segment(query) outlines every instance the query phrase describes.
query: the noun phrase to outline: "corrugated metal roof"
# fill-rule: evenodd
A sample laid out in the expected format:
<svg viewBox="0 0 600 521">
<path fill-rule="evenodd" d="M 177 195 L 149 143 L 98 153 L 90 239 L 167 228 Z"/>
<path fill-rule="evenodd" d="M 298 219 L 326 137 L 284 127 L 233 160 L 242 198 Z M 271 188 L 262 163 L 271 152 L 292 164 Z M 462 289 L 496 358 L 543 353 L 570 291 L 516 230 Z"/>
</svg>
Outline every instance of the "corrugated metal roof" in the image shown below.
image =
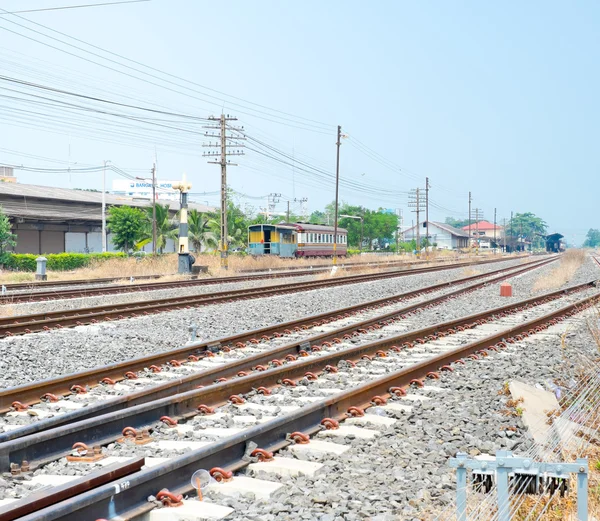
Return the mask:
<svg viewBox="0 0 600 521">
<path fill-rule="evenodd" d="M 101 215 L 102 193 L 26 184 L 14 183 L 0 183 L 0 204 L 7 215 L 17 217 L 56 220 L 101 221 Z M 142 200 L 134 200 L 115 196 L 111 194 L 106 194 L 106 206 L 121 206 L 125 205 L 140 208 L 148 207 L 152 201 Z M 213 207 L 194 203 L 190 203 L 188 207 L 202 212 L 213 211 Z M 160 204 L 167 203 L 172 211 L 178 211 L 180 206 L 178 201 L 160 201 Z"/>
</svg>

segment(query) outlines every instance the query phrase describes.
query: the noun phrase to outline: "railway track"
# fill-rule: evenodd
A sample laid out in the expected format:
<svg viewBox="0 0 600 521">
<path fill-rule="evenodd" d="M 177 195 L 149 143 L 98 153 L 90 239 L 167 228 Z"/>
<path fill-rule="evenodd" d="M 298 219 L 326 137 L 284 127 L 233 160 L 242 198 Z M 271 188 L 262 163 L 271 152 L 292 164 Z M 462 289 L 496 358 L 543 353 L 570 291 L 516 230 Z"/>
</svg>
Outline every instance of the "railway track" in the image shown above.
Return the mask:
<svg viewBox="0 0 600 521">
<path fill-rule="evenodd" d="M 600 266 L 600 257 L 592 256 L 593 260 Z"/>
<path fill-rule="evenodd" d="M 48 331 L 54 328 L 74 327 L 104 321 L 131 318 L 179 309 L 196 307 L 237 300 L 251 299 L 317 289 L 378 280 L 433 272 L 456 268 L 456 265 L 449 265 L 409 270 L 399 270 L 373 274 L 346 276 L 320 281 L 312 281 L 279 285 L 264 286 L 256 288 L 233 290 L 189 296 L 175 297 L 118 304 L 112 304 L 82 308 L 0 318 L 0 337 Z M 533 261 L 532 264 L 555 261 L 558 256 L 540 261 Z M 459 265 L 458 268 L 473 264 L 469 263 Z"/>
<path fill-rule="evenodd" d="M 511 267 L 459 279 L 329 312 L 205 342 L 188 345 L 181 348 L 57 378 L 11 388 L 0 391 L 0 413 L 15 410 L 26 411 L 31 406 L 46 400 L 52 400 L 53 409 L 60 408 L 60 398 L 80 393 L 78 405 L 85 394 L 94 400 L 87 392 L 101 384 L 117 385 L 121 381 L 129 385 L 118 385 L 118 392 L 139 391 L 136 396 L 127 398 L 128 405 L 164 396 L 169 389 L 181 392 L 223 377 L 229 377 L 263 364 L 267 367 L 273 358 L 284 358 L 302 348 L 308 348 L 316 343 L 331 341 L 346 334 L 359 337 L 369 329 L 418 311 L 440 304 L 458 296 L 527 272 L 546 264 L 539 263 L 518 268 Z M 100 404 L 92 402 L 84 408 L 66 415 L 56 415 L 49 421 L 36 421 L 44 418 L 32 417 L 34 424 L 29 431 L 20 429 L 0 435 L 0 442 L 28 433 L 37 432 L 49 425 L 55 426 L 108 411 L 109 403 Z M 188 370 L 199 361 L 215 353 L 236 358 L 236 363 L 223 368 L 215 374 L 209 372 L 202 375 L 201 382 Z M 407 300 L 422 297 L 437 291 L 441 295 L 407 305 Z M 139 390 L 149 377 L 153 377 L 152 385 L 160 385 L 154 390 Z M 454 286 L 461 286 L 475 281 L 479 282 L 448 292 Z M 274 343 L 287 343 L 281 348 L 272 348 Z M 43 410 L 32 411 L 44 415 Z M 103 385 L 99 393 L 105 393 Z"/>
<path fill-rule="evenodd" d="M 536 334 L 592 305 L 597 297 L 597 292 L 578 299 L 575 286 L 572 291 L 556 292 L 410 333 L 390 337 L 350 348 L 335 344 L 312 353 L 309 357 L 253 374 L 133 408 L 125 413 L 109 415 L 95 419 L 83 430 L 77 424 L 43 433 L 31 440 L 29 445 L 22 439 L 0 445 L 2 466 L 28 452 L 31 468 L 44 459 L 44 447 L 72 439 L 74 434 L 92 436 L 95 442 L 104 444 L 120 435 L 126 439 L 113 446 L 113 467 L 132 463 L 131 455 L 140 452 L 154 454 L 152 444 L 180 441 L 181 451 L 175 450 L 168 459 L 157 462 L 151 455 L 145 459 L 146 468 L 128 475 L 125 479 L 102 485 L 20 518 L 26 521 L 37 519 L 72 521 L 86 519 L 133 519 L 154 508 L 155 504 L 146 500 L 150 496 L 178 502 L 178 494 L 191 492 L 190 476 L 199 469 L 209 469 L 214 477 L 229 479 L 232 473 L 250 465 L 269 473 L 266 461 L 272 462 L 272 468 L 298 468 L 299 464 L 272 457 L 271 453 L 288 447 L 299 452 L 311 436 L 344 437 L 363 423 L 384 424 L 383 419 L 363 416 L 365 409 L 373 405 L 389 410 L 403 408 L 397 400 L 408 400 L 412 386 L 423 386 L 425 378 L 440 378 L 440 370 L 452 370 L 455 363 L 468 364 L 472 358 L 491 356 L 525 337 Z M 150 444 L 137 445 L 128 436 L 132 434 L 142 444 L 146 435 L 141 429 L 149 426 L 153 428 Z M 32 513 L 36 503 L 25 499 L 18 505 L 5 507 L 5 511 L 28 505 Z M 85 475 L 72 483 L 79 490 L 91 480 Z M 569 302 L 556 310 L 555 301 L 558 297 Z M 128 448 L 121 460 L 115 448 Z M 476 340 L 465 343 L 465 338 L 472 339 L 474 331 L 479 331 Z M 189 437 L 199 429 L 203 436 Z M 256 424 L 246 425 L 254 415 Z M 210 422 L 219 426 L 203 428 Z M 122 434 L 123 426 L 132 427 Z M 58 479 L 50 474 L 47 479 Z"/>
<path fill-rule="evenodd" d="M 198 404 L 212 407 L 226 401 L 232 395 L 249 392 L 254 388 L 273 385 L 286 380 L 301 377 L 307 372 L 319 372 L 344 360 L 359 359 L 365 355 L 373 355 L 383 348 L 410 343 L 424 344 L 449 332 L 454 335 L 465 329 L 470 330 L 487 322 L 521 311 L 528 311 L 557 299 L 566 298 L 593 287 L 590 283 L 576 286 L 567 291 L 557 291 L 470 316 L 431 326 L 398 334 L 393 322 L 384 321 L 385 327 L 371 326 L 373 331 L 378 330 L 375 341 L 355 345 L 352 337 L 327 341 L 321 337 L 302 342 L 292 342 L 242 361 L 248 370 L 240 372 L 240 360 L 228 362 L 208 357 L 209 367 L 168 384 L 151 387 L 145 390 L 80 408 L 71 413 L 30 424 L 31 425 L 2 434 L 0 448 L 0 469 L 4 470 L 10 462 L 26 460 L 32 467 L 64 455 L 77 442 L 105 444 L 115 440 L 125 426 L 139 428 L 164 416 L 185 417 L 198 414 Z M 10 414 L 25 416 L 27 412 L 23 411 Z M 593 293 L 598 294 L 594 286 Z"/>
<path fill-rule="evenodd" d="M 287 277 L 309 276 L 319 272 L 331 270 L 331 266 L 321 268 L 307 269 L 289 272 L 278 272 L 215 278 L 197 278 L 182 280 L 152 282 L 140 284 L 129 284 L 113 285 L 87 288 L 59 289 L 51 291 L 33 291 L 17 293 L 8 293 L 0 296 L 0 305 L 66 299 L 113 295 L 190 287 L 246 282 Z M 419 268 L 408 268 L 392 272 L 399 273 L 415 274 L 477 264 L 486 264 L 492 262 L 501 262 L 496 259 L 489 260 L 450 264 L 441 266 L 431 266 Z M 355 269 L 361 266 L 355 266 L 350 269 Z M 156 278 L 155 275 L 148 278 Z M 94 285 L 98 281 L 92 281 Z M 78 285 L 82 282 L 76 281 Z"/>
</svg>

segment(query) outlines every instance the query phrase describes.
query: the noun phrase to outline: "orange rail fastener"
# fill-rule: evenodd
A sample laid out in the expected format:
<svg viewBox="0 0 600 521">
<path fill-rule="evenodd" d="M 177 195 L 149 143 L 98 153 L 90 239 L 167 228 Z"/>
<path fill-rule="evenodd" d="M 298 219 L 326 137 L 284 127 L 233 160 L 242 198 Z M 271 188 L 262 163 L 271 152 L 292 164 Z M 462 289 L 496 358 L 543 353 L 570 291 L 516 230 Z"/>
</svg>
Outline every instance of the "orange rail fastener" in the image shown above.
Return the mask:
<svg viewBox="0 0 600 521">
<path fill-rule="evenodd" d="M 290 439 L 294 441 L 297 444 L 307 444 L 311 441 L 310 440 L 309 436 L 303 433 L 297 431 L 295 432 L 294 432 L 289 435 Z"/>
<path fill-rule="evenodd" d="M 339 422 L 334 419 L 330 418 L 326 418 L 321 421 L 321 425 L 322 425 L 328 430 L 335 430 L 339 428 Z"/>
<path fill-rule="evenodd" d="M 176 495 L 170 492 L 166 489 L 162 489 L 156 496 L 157 500 L 162 502 L 163 506 L 168 507 L 179 507 L 183 505 L 183 495 Z"/>
<path fill-rule="evenodd" d="M 354 417 L 362 417 L 365 415 L 364 410 L 360 408 L 355 406 L 352 406 L 348 408 L 347 413 L 349 416 Z"/>
<path fill-rule="evenodd" d="M 219 467 L 213 467 L 209 472 L 210 476 L 218 482 L 222 482 L 231 481 L 233 477 L 233 472 L 223 469 Z"/>
<path fill-rule="evenodd" d="M 387 400 L 385 398 L 378 395 L 375 395 L 371 400 L 372 403 L 379 406 L 381 405 L 385 405 L 387 402 Z"/>
<path fill-rule="evenodd" d="M 273 460 L 274 458 L 273 453 L 265 450 L 263 449 L 258 448 L 254 450 L 253 450 L 251 454 L 250 453 L 251 457 L 255 457 L 260 462 L 268 462 Z"/>
</svg>

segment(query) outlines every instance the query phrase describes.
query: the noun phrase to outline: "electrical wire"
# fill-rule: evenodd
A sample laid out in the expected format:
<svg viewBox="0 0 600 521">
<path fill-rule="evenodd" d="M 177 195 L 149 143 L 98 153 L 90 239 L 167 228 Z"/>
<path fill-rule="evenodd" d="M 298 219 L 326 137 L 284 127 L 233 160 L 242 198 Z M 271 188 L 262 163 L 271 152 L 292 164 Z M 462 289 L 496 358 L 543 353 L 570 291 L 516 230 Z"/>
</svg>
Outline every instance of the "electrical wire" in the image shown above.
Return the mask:
<svg viewBox="0 0 600 521">
<path fill-rule="evenodd" d="M 46 8 L 30 9 L 28 10 L 14 11 L 6 14 L 20 14 L 37 12 L 48 11 L 52 11 L 84 8 L 106 6 L 135 3 L 148 2 L 152 0 L 120 0 L 118 1 L 109 2 L 90 4 L 79 5 L 69 6 L 63 6 Z"/>
</svg>

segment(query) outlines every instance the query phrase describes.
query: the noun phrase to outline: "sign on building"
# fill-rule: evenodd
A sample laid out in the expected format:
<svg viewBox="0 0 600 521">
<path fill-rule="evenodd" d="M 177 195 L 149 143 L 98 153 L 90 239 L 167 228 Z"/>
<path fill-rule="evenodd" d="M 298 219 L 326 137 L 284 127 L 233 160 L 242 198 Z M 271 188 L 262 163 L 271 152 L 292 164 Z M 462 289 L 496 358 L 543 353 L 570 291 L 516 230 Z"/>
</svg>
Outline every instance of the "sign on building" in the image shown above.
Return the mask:
<svg viewBox="0 0 600 521">
<path fill-rule="evenodd" d="M 149 180 L 132 180 L 118 179 L 112 181 L 112 189 L 114 194 L 141 199 L 152 199 L 152 182 Z M 157 199 L 166 200 L 179 200 L 179 191 L 173 189 L 173 184 L 178 181 L 161 180 L 157 180 L 156 185 L 156 193 Z"/>
</svg>

